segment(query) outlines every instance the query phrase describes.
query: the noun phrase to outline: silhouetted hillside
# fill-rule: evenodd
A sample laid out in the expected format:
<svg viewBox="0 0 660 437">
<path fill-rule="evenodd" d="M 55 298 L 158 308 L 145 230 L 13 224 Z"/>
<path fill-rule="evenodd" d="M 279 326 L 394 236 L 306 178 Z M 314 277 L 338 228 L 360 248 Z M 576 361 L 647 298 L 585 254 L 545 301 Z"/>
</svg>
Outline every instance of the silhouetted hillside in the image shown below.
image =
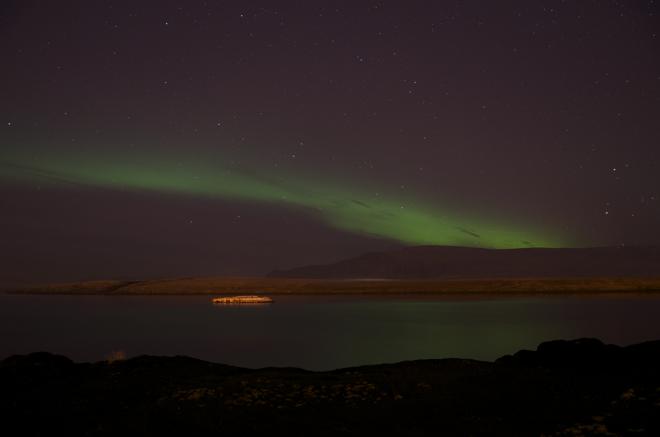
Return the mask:
<svg viewBox="0 0 660 437">
<path fill-rule="evenodd" d="M 43 352 L 6 358 L 0 362 L 0 408 L 5 429 L 21 430 L 20 436 L 69 435 L 115 436 L 120 435 L 161 436 L 253 435 L 264 436 L 494 436 L 660 436 L 660 390 L 660 341 L 621 347 L 604 344 L 596 339 L 543 342 L 535 351 L 524 350 L 491 362 L 462 359 L 423 360 L 314 372 L 291 368 L 246 369 L 187 358 L 144 356 L 93 363 L 74 363 L 68 358 Z"/>
<path fill-rule="evenodd" d="M 418 246 L 377 253 L 369 253 L 328 265 L 314 265 L 271 272 L 270 277 L 309 278 L 394 278 L 399 279 L 442 278 L 563 277 L 647 277 L 660 276 L 660 247 L 617 247 L 552 249 L 544 248 L 512 249 L 490 249 L 438 246 Z"/>
</svg>

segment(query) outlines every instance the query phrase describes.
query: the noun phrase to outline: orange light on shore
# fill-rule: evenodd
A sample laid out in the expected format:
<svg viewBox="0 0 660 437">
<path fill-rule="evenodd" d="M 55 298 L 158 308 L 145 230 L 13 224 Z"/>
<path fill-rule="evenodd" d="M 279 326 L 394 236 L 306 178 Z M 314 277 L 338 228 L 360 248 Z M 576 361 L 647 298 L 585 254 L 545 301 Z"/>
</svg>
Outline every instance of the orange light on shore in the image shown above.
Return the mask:
<svg viewBox="0 0 660 437">
<path fill-rule="evenodd" d="M 221 297 L 213 298 L 212 301 L 215 304 L 251 304 L 272 303 L 273 299 L 269 297 L 264 296 L 250 295 L 246 295 L 242 296 L 237 296 Z"/>
</svg>

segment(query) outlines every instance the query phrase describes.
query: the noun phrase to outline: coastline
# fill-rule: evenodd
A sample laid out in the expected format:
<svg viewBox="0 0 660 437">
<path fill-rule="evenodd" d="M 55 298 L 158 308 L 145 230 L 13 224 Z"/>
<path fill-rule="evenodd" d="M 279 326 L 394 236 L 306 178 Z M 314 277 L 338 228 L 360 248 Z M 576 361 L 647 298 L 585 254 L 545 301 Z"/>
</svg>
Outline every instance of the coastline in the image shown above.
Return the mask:
<svg viewBox="0 0 660 437">
<path fill-rule="evenodd" d="M 120 432 L 143 435 L 372 435 L 504 435 L 659 435 L 660 419 L 656 412 L 660 403 L 660 340 L 622 347 L 603 343 L 593 338 L 569 341 L 557 340 L 540 344 L 536 350 L 522 350 L 490 362 L 458 358 L 410 361 L 318 371 L 276 367 L 250 369 L 214 363 L 187 357 L 139 356 L 127 359 L 118 353 L 96 363 L 76 363 L 65 357 L 44 352 L 12 356 L 0 361 L 0 381 L 4 384 L 0 399 L 9 429 L 22 429 L 25 435 L 43 435 L 61 430 L 74 435 L 116 435 Z"/>
<path fill-rule="evenodd" d="M 351 295 L 372 296 L 393 295 L 482 296 L 553 295 L 660 295 L 660 278 L 512 278 L 423 280 L 405 279 L 313 279 L 246 277 L 198 277 L 135 281 L 106 280 L 61 283 L 6 289 L 2 291 L 8 294 L 37 295 L 201 295 L 226 296 L 238 294 L 256 294 L 269 296 L 286 295 Z"/>
</svg>

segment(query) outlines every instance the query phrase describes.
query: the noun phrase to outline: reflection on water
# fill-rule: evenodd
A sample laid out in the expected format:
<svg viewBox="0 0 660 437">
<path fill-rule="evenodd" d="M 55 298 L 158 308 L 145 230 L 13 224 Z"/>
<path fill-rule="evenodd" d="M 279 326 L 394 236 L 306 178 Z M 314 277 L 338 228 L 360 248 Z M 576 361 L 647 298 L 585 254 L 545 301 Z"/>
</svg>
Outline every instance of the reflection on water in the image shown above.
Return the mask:
<svg viewBox="0 0 660 437">
<path fill-rule="evenodd" d="M 165 355 L 188 355 L 207 360 L 249 367 L 288 366 L 321 369 L 426 358 L 460 357 L 490 360 L 523 348 L 533 348 L 540 342 L 558 338 L 597 337 L 611 343 L 626 344 L 660 338 L 660 297 L 619 298 L 535 297 L 477 300 L 457 300 L 429 297 L 410 298 L 382 297 L 277 297 L 272 305 L 238 306 L 211 305 L 209 296 L 24 296 L 0 295 L 0 357 L 43 350 L 66 355 L 76 360 L 93 361 L 102 359 L 117 351 L 133 356 L 142 354 Z"/>
</svg>

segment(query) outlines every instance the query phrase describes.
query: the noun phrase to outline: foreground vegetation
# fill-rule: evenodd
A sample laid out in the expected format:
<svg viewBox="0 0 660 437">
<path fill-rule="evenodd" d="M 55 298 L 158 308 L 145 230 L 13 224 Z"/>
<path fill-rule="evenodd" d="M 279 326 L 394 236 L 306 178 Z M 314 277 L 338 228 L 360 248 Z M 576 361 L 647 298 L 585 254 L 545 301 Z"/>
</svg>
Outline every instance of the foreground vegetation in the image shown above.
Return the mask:
<svg viewBox="0 0 660 437">
<path fill-rule="evenodd" d="M 660 341 L 621 348 L 605 345 L 596 340 L 544 342 L 536 351 L 521 351 L 492 363 L 458 359 L 418 361 L 317 372 L 288 368 L 244 369 L 182 357 L 138 357 L 130 359 L 114 355 L 106 362 L 76 364 L 64 357 L 43 353 L 10 357 L 0 363 L 0 409 L 4 414 L 3 426 L 21 431 L 21 435 L 102 435 L 282 435 L 299 436 L 322 435 L 499 435 L 503 436 L 538 435 L 660 435 Z"/>
</svg>

